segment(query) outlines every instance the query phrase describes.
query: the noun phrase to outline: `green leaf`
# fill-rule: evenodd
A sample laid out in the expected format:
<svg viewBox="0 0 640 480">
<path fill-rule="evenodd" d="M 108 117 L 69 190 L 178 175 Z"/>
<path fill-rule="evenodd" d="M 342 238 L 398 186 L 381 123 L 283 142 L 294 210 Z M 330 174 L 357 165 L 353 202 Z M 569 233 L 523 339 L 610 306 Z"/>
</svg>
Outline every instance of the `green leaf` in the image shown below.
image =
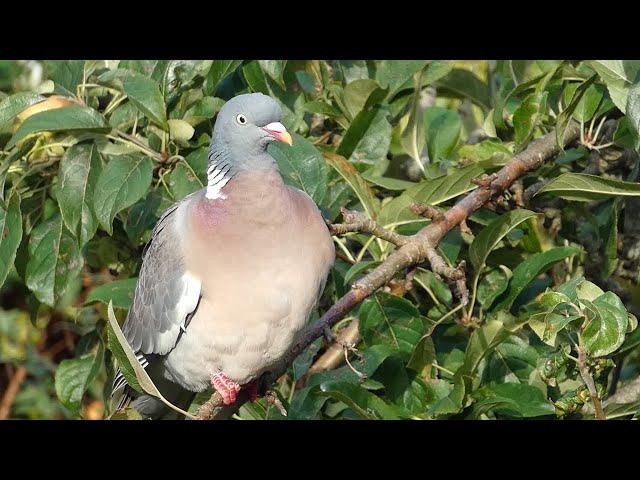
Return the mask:
<svg viewBox="0 0 640 480">
<path fill-rule="evenodd" d="M 422 87 L 428 86 L 436 82 L 450 73 L 453 68 L 452 62 L 444 60 L 435 60 L 429 62 L 425 69 L 421 79 L 420 83 Z"/>
<path fill-rule="evenodd" d="M 47 61 L 46 64 L 49 70 L 49 77 L 57 84 L 61 86 L 69 92 L 75 95 L 77 86 L 83 82 L 83 71 L 85 67 L 85 60 L 54 60 L 52 61 Z"/>
<path fill-rule="evenodd" d="M 626 108 L 626 117 L 636 134 L 637 139 L 640 135 L 640 82 L 638 82 L 629 89 L 629 90 Z M 636 147 L 640 141 L 636 140 Z M 0 118 L 0 125 L 2 124 L 1 117 Z M 0 111 L 1 109 L 1 103 L 0 105 Z"/>
<path fill-rule="evenodd" d="M 602 289 L 593 283 L 589 281 L 582 279 L 576 286 L 576 298 L 580 300 L 586 300 L 592 302 L 605 293 Z M 557 289 L 560 291 L 560 288 Z"/>
<path fill-rule="evenodd" d="M 159 190 L 152 190 L 146 197 L 135 204 L 130 209 L 124 227 L 130 242 L 135 246 L 139 244 L 145 232 L 150 232 L 158 219 L 156 212 L 160 207 L 162 200 Z"/>
<path fill-rule="evenodd" d="M 324 157 L 329 165 L 335 169 L 349 185 L 360 201 L 369 217 L 375 219 L 378 213 L 380 202 L 376 197 L 374 193 L 356 168 L 342 156 L 328 152 L 324 152 Z"/>
<path fill-rule="evenodd" d="M 378 65 L 376 73 L 376 81 L 384 88 L 389 88 L 388 98 L 392 98 L 403 86 L 409 82 L 414 75 L 425 67 L 430 62 L 423 60 L 383 60 Z"/>
<path fill-rule="evenodd" d="M 8 149 L 12 148 L 15 144 L 29 135 L 45 131 L 56 132 L 60 131 L 79 132 L 105 132 L 110 130 L 101 114 L 95 110 L 90 108 L 77 105 L 72 105 L 64 107 L 40 112 L 29 117 L 21 124 L 8 143 L 6 147 Z"/>
<path fill-rule="evenodd" d="M 441 303 L 450 306 L 453 298 L 450 289 L 441 280 L 437 278 L 433 272 L 419 268 L 414 275 L 413 281 L 425 290 L 433 300 L 436 305 Z"/>
<path fill-rule="evenodd" d="M 475 74 L 470 71 L 462 69 L 454 69 L 441 79 L 437 83 L 439 94 L 448 95 L 452 95 L 457 97 L 468 98 L 479 106 L 488 110 L 491 104 L 488 85 L 477 77 Z"/>
<path fill-rule="evenodd" d="M 8 202 L 5 209 L 0 203 L 0 287 L 2 286 L 14 262 L 18 248 L 22 239 L 22 217 L 20 207 L 20 198 L 17 193 L 13 193 Z"/>
<path fill-rule="evenodd" d="M 480 281 L 477 288 L 477 298 L 479 302 L 485 310 L 489 309 L 494 300 L 506 290 L 509 279 L 503 270 L 499 268 L 495 268 L 488 272 Z"/>
<path fill-rule="evenodd" d="M 347 110 L 346 112 L 351 120 L 353 118 L 364 108 L 371 94 L 381 88 L 375 80 L 364 79 L 362 80 L 356 80 L 348 84 L 344 89 L 342 95 L 342 99 Z"/>
<path fill-rule="evenodd" d="M 360 306 L 360 329 L 363 340 L 368 347 L 378 344 L 386 345 L 398 351 L 401 357 L 407 361 L 424 333 L 424 325 L 419 312 L 414 305 L 402 298 L 385 294 L 377 294 L 372 298 L 368 299 Z"/>
<path fill-rule="evenodd" d="M 388 227 L 410 223 L 422 222 L 426 220 L 414 214 L 409 207 L 414 203 L 424 203 L 434 206 L 444 202 L 476 188 L 476 186 L 470 181 L 479 177 L 484 171 L 477 165 L 473 164 L 463 168 L 450 170 L 447 174 L 434 179 L 425 180 L 409 188 L 402 194 L 389 202 L 381 209 L 378 220 L 381 225 Z"/>
<path fill-rule="evenodd" d="M 604 87 L 596 84 L 592 84 L 585 90 L 584 94 L 578 103 L 573 113 L 573 116 L 576 121 L 585 123 L 591 120 L 595 114 L 604 96 Z M 565 103 L 569 104 L 579 84 L 573 83 L 566 86 L 563 93 Z"/>
<path fill-rule="evenodd" d="M 628 315 L 625 307 L 619 297 L 612 292 L 607 292 L 595 299 L 592 303 L 593 308 L 586 308 L 588 323 L 582 334 L 585 348 L 590 355 L 596 357 L 605 356 L 615 351 L 623 344 L 629 321 Z M 588 300 L 581 300 L 581 302 L 589 306 Z"/>
<path fill-rule="evenodd" d="M 111 302 L 115 308 L 129 309 L 132 303 L 136 284 L 137 282 L 137 277 L 113 281 L 99 286 L 92 289 L 84 301 L 84 306 L 96 302 L 100 302 L 107 305 Z"/>
<path fill-rule="evenodd" d="M 425 110 L 423 118 L 425 138 L 430 160 L 436 162 L 446 158 L 450 155 L 457 144 L 460 135 L 461 127 L 460 118 L 456 112 L 442 107 L 430 107 Z"/>
<path fill-rule="evenodd" d="M 617 197 L 606 203 L 601 213 L 605 219 L 600 226 L 600 236 L 603 240 L 603 253 L 602 278 L 607 278 L 613 274 L 618 264 L 618 219 L 620 211 L 624 203 L 623 199 Z"/>
<path fill-rule="evenodd" d="M 429 409 L 429 413 L 436 416 L 452 414 L 457 414 L 462 410 L 466 391 L 465 382 L 461 374 L 455 373 L 453 387 L 449 393 L 435 402 Z"/>
<path fill-rule="evenodd" d="M 575 315 L 575 310 L 570 304 L 570 298 L 562 292 L 556 291 L 547 291 L 535 301 L 526 306 L 522 316 L 526 318 L 531 328 L 541 340 L 551 346 L 556 346 L 556 339 L 559 332 L 576 320 L 582 318 L 578 315 Z"/>
<path fill-rule="evenodd" d="M 282 87 L 285 88 L 283 76 L 287 61 L 285 60 L 258 60 L 259 65 L 266 74 Z"/>
<path fill-rule="evenodd" d="M 473 162 L 479 163 L 484 168 L 499 166 L 503 166 L 509 158 L 513 156 L 513 152 L 504 144 L 499 141 L 493 140 L 483 140 L 482 142 L 472 145 L 462 145 L 457 152 L 460 158 L 465 158 Z"/>
<path fill-rule="evenodd" d="M 392 127 L 387 118 L 387 112 L 382 109 L 377 109 L 370 122 L 362 132 L 362 135 L 357 142 L 349 156 L 350 161 L 355 162 L 366 163 L 372 165 L 377 165 L 386 160 L 387 155 L 391 141 L 392 131 Z M 351 130 L 351 126 L 347 133 Z"/>
<path fill-rule="evenodd" d="M 276 159 L 280 171 L 286 183 L 301 189 L 305 192 L 319 205 L 323 202 L 327 188 L 327 170 L 323 157 L 314 145 L 300 135 L 293 133 L 293 146 L 286 145 L 279 143 L 272 143 L 269 147 L 269 153 Z"/>
<path fill-rule="evenodd" d="M 552 180 L 535 194 L 549 193 L 553 195 L 567 200 L 580 201 L 587 201 L 600 200 L 612 197 L 625 196 L 640 196 L 640 184 L 633 182 L 628 182 L 606 178 L 594 175 L 575 173 L 564 173 Z"/>
<path fill-rule="evenodd" d="M 270 92 L 266 77 L 263 71 L 260 67 L 257 61 L 252 61 L 243 66 L 242 72 L 245 79 L 252 92 L 260 92 L 266 95 L 270 95 Z"/>
<path fill-rule="evenodd" d="M 185 161 L 178 163 L 169 176 L 168 184 L 174 196 L 174 200 L 180 200 L 196 190 L 203 188 L 203 184 L 194 171 Z"/>
<path fill-rule="evenodd" d="M 558 114 L 556 121 L 556 125 L 555 129 L 557 143 L 563 151 L 564 147 L 564 137 L 568 126 L 574 113 L 586 92 L 596 80 L 596 75 L 594 75 L 578 86 L 569 105 Z"/>
<path fill-rule="evenodd" d="M 375 109 L 366 109 L 359 112 L 350 125 L 336 151 L 337 154 L 354 161 L 374 164 L 385 158 L 388 151 L 391 140 L 392 128 L 387 119 L 388 114 L 386 109 L 380 108 Z"/>
<path fill-rule="evenodd" d="M 316 100 L 308 102 L 303 105 L 303 109 L 305 112 L 322 114 L 331 117 L 338 117 L 342 114 L 339 110 L 332 105 L 320 100 Z"/>
<path fill-rule="evenodd" d="M 433 364 L 436 358 L 435 346 L 432 338 L 427 334 L 422 337 L 416 345 L 412 354 L 407 363 L 406 367 L 413 370 L 416 372 L 421 373 L 427 367 Z"/>
<path fill-rule="evenodd" d="M 489 223 L 475 238 L 469 248 L 469 258 L 476 272 L 480 271 L 484 265 L 489 254 L 507 234 L 520 224 L 528 219 L 536 216 L 536 213 L 522 209 L 514 210 L 502 215 Z"/>
<path fill-rule="evenodd" d="M 378 266 L 382 262 L 378 261 L 363 261 L 355 264 L 350 267 L 345 274 L 343 281 L 344 285 L 351 283 L 354 278 L 365 271 L 370 270 Z"/>
<path fill-rule="evenodd" d="M 345 83 L 349 83 L 354 80 L 358 79 L 369 78 L 369 70 L 366 60 L 340 60 L 336 63 L 338 63 Z"/>
<path fill-rule="evenodd" d="M 547 92 L 542 92 L 541 94 L 533 93 L 526 97 L 522 103 L 513 114 L 513 120 L 515 135 L 515 142 L 518 147 L 523 147 L 528 143 L 533 136 L 534 132 L 538 125 L 542 116 L 546 109 Z"/>
<path fill-rule="evenodd" d="M 557 247 L 544 252 L 533 254 L 520 264 L 513 270 L 506 294 L 501 298 L 499 302 L 494 308 L 495 311 L 505 310 L 509 310 L 511 306 L 520 293 L 542 272 L 546 270 L 552 265 L 557 262 L 579 253 L 580 249 L 576 247 Z"/>
<path fill-rule="evenodd" d="M 184 115 L 184 120 L 193 126 L 197 125 L 202 122 L 215 116 L 225 103 L 221 98 L 207 96 L 198 100 L 189 106 Z"/>
<path fill-rule="evenodd" d="M 114 313 L 112 304 L 110 302 L 107 309 L 108 315 L 108 325 L 107 323 L 109 349 L 113 354 L 129 386 L 140 392 L 144 392 L 158 398 L 166 405 L 175 411 L 193 419 L 192 415 L 177 407 L 165 399 L 153 382 L 146 371 L 139 363 L 134 352 L 128 343 L 117 321 Z"/>
<path fill-rule="evenodd" d="M 206 95 L 213 95 L 224 79 L 233 73 L 242 62 L 241 60 L 214 60 L 206 77 L 204 84 L 204 91 Z"/>
<path fill-rule="evenodd" d="M 626 114 L 627 98 L 629 89 L 638 79 L 638 74 L 640 71 L 640 61 L 618 60 L 597 60 L 585 62 L 596 71 L 607 87 L 611 98 L 616 107 Z"/>
<path fill-rule="evenodd" d="M 488 320 L 482 327 L 475 330 L 471 335 L 465 351 L 464 362 L 461 368 L 460 373 L 467 377 L 472 377 L 475 373 L 479 365 L 481 360 L 510 335 L 510 332 L 505 328 L 504 321 L 499 317 Z"/>
<path fill-rule="evenodd" d="M 492 384 L 483 387 L 474 392 L 473 396 L 478 400 L 474 407 L 474 412 L 476 416 L 489 411 L 513 417 L 524 418 L 554 415 L 555 409 L 552 403 L 548 400 L 540 389 L 532 385 L 517 383 L 505 383 L 503 384 Z"/>
<path fill-rule="evenodd" d="M 136 74 L 128 76 L 124 79 L 123 84 L 124 90 L 128 97 L 142 113 L 166 131 L 168 129 L 165 104 L 163 95 L 160 91 L 158 83 L 151 78 Z"/>
<path fill-rule="evenodd" d="M 79 275 L 83 264 L 83 258 L 78 248 L 77 241 L 64 226 L 61 215 L 57 213 L 47 221 L 39 223 L 31 232 L 28 246 L 29 258 L 26 268 L 25 280 L 27 286 L 35 295 L 38 300 L 50 306 L 54 306 L 74 279 Z"/>
<path fill-rule="evenodd" d="M 524 339 L 516 335 L 511 335 L 497 346 L 491 354 L 486 357 L 486 365 L 482 372 L 481 384 L 498 383 L 522 383 L 529 384 L 532 374 L 537 374 L 536 370 L 540 356 L 536 348 L 529 344 L 529 339 Z"/>
<path fill-rule="evenodd" d="M 80 415 L 81 400 L 85 392 L 99 371 L 103 361 L 104 348 L 103 349 L 101 342 L 97 354 L 90 353 L 77 358 L 63 360 L 58 366 L 55 373 L 55 388 L 57 396 L 63 406 L 70 410 L 75 415 Z"/>
<path fill-rule="evenodd" d="M 407 154 L 422 166 L 422 160 L 421 155 L 424 148 L 425 140 L 423 121 L 423 114 L 421 106 L 420 96 L 421 90 L 419 87 L 421 74 L 414 77 L 414 93 L 411 99 L 409 115 L 408 121 L 402 132 L 400 139 L 400 143 Z"/>
<path fill-rule="evenodd" d="M 94 193 L 94 210 L 99 223 L 108 233 L 112 235 L 112 220 L 118 212 L 132 205 L 146 193 L 152 181 L 153 163 L 151 159 L 139 154 L 112 156 L 99 176 Z"/>
<path fill-rule="evenodd" d="M 97 148 L 94 143 L 88 144 L 84 143 L 74 145 L 66 150 L 60 163 L 59 172 L 59 189 L 57 195 L 57 199 L 65 225 L 77 238 L 81 247 L 94 236 L 98 226 L 96 217 L 93 208 L 93 199 L 97 181 L 102 169 L 102 162 Z"/>
<path fill-rule="evenodd" d="M 378 419 L 395 419 L 399 418 L 398 413 L 390 406 L 377 396 L 361 387 L 348 382 L 325 382 L 320 385 L 321 392 L 320 395 L 325 395 L 345 403 L 361 417 L 365 419 L 373 420 Z"/>
<path fill-rule="evenodd" d="M 395 191 L 403 191 L 417 184 L 415 182 L 393 178 L 383 176 L 379 176 L 371 173 L 367 170 L 361 174 L 362 178 L 363 178 L 369 182 L 384 188 L 388 190 Z"/>
<path fill-rule="evenodd" d="M 12 95 L 8 96 L 0 101 L 0 130 L 8 123 L 15 119 L 18 114 L 28 107 L 42 101 L 46 98 L 34 92 L 20 92 Z"/>
</svg>

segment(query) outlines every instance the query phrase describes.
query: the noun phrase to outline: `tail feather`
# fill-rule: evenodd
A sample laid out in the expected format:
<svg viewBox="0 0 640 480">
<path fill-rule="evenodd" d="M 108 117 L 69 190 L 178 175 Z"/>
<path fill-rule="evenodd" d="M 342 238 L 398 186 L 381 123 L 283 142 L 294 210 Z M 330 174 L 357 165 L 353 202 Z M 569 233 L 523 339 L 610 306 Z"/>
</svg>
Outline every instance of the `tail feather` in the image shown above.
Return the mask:
<svg viewBox="0 0 640 480">
<path fill-rule="evenodd" d="M 151 395 L 139 393 L 128 385 L 126 379 L 119 369 L 113 381 L 111 397 L 113 404 L 116 400 L 117 392 L 123 390 L 115 405 L 114 412 L 130 407 L 139 412 L 144 418 L 155 419 L 183 419 L 184 415 L 174 411 L 157 398 Z M 143 354 L 139 353 L 135 356 L 140 364 L 148 373 L 156 386 L 167 400 L 183 410 L 187 411 L 195 397 L 195 393 L 186 390 L 164 377 L 164 367 L 161 361 L 149 361 Z"/>
</svg>

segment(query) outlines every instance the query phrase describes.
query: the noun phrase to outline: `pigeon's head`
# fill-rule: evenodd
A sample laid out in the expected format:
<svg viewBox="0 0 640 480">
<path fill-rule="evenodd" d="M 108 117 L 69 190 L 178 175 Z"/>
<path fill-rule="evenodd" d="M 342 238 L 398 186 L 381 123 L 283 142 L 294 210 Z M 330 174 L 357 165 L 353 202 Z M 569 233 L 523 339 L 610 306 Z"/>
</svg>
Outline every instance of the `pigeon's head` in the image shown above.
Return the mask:
<svg viewBox="0 0 640 480">
<path fill-rule="evenodd" d="M 275 141 L 292 144 L 292 137 L 281 123 L 282 110 L 276 101 L 269 96 L 259 93 L 239 95 L 229 100 L 219 112 L 215 123 L 211 145 L 210 160 L 215 162 L 217 158 L 232 162 L 236 168 L 242 169 L 249 168 L 265 168 L 264 162 L 273 163 L 273 159 L 266 153 L 266 149 L 269 144 Z"/>
</svg>

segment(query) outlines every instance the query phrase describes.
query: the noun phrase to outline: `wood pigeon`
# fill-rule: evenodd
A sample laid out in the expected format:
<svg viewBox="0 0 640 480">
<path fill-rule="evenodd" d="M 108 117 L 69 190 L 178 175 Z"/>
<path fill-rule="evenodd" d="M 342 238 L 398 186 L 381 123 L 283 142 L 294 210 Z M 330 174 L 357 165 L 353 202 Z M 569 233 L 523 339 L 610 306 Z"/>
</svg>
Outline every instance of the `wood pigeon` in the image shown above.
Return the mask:
<svg viewBox="0 0 640 480">
<path fill-rule="evenodd" d="M 233 404 L 240 389 L 246 386 L 252 399 L 257 396 L 257 380 L 280 360 L 297 340 L 322 292 L 335 255 L 331 235 L 316 205 L 306 193 L 284 184 L 275 160 L 266 150 L 273 140 L 291 144 L 293 139 L 281 123 L 282 110 L 273 99 L 260 93 L 238 95 L 225 104 L 217 116 L 208 157 L 207 186 L 169 207 L 160 218 L 145 250 L 132 305 L 123 325 L 123 332 L 142 365 L 168 400 L 186 410 L 196 393 L 213 386 L 223 397 L 225 404 Z M 123 375 L 118 371 L 111 392 L 123 390 L 117 409 L 130 405 L 147 418 L 168 418 L 173 413 L 155 397 L 138 393 L 128 386 Z"/>
</svg>

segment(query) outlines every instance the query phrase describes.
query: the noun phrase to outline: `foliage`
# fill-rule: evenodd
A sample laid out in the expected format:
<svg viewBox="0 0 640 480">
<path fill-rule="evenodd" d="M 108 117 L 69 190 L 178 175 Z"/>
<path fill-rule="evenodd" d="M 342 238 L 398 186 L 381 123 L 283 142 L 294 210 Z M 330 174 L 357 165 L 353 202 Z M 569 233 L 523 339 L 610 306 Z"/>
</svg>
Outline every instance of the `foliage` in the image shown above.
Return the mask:
<svg viewBox="0 0 640 480">
<path fill-rule="evenodd" d="M 119 327 L 131 302 L 142 251 L 158 218 L 169 205 L 205 185 L 207 154 L 214 117 L 226 100 L 240 93 L 258 91 L 273 96 L 283 108 L 283 122 L 294 138 L 293 146 L 270 146 L 285 181 L 309 193 L 328 220 L 339 223 L 341 207 L 361 211 L 388 229 L 411 235 L 429 222 L 409 208 L 415 201 L 446 209 L 476 186 L 472 180 L 496 171 L 538 137 L 555 130 L 558 143 L 572 120 L 581 123 L 581 140 L 518 181 L 513 189 L 467 218 L 467 229 L 451 231 L 437 248 L 449 265 L 466 260 L 471 302 L 463 307 L 453 286 L 421 265 L 406 283 L 403 271 L 383 290 L 370 297 L 333 329 L 339 334 L 350 322 L 358 322 L 357 355 L 327 371 L 308 371 L 328 347 L 318 339 L 275 385 L 290 419 L 505 418 L 591 417 L 590 396 L 579 366 L 581 360 L 603 401 L 623 382 L 640 374 L 637 321 L 639 228 L 632 211 L 639 189 L 640 62 L 632 61 L 240 61 L 0 61 L 0 218 L 0 364 L 0 399 L 15 381 L 20 383 L 7 415 L 18 418 L 100 418 L 109 416 L 109 391 L 117 357 L 128 378 L 141 389 L 154 391 L 118 341 Z M 335 238 L 338 255 L 314 320 L 349 289 L 349 285 L 390 256 L 394 247 L 385 241 L 354 233 Z M 240 418 L 284 418 L 264 398 L 240 408 Z M 604 412 L 623 417 L 639 416 L 636 403 Z M 26 378 L 17 380 L 16 371 L 27 368 Z"/>
</svg>

